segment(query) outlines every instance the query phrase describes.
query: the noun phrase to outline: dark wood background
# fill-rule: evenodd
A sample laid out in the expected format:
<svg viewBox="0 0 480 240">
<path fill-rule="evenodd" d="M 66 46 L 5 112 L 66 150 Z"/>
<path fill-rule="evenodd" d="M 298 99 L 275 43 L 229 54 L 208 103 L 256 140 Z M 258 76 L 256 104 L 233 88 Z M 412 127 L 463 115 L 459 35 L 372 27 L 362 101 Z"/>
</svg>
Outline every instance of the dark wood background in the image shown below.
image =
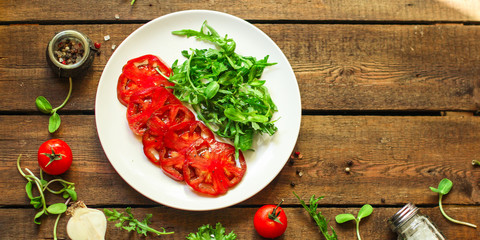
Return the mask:
<svg viewBox="0 0 480 240">
<path fill-rule="evenodd" d="M 373 204 L 374 213 L 361 222 L 362 239 L 397 239 L 385 222 L 407 202 L 413 202 L 436 223 L 448 239 L 480 239 L 480 230 L 450 223 L 441 214 L 437 206 L 439 197 L 427 187 L 437 185 L 442 178 L 450 178 L 454 184 L 452 191 L 444 198 L 445 210 L 452 217 L 480 225 L 480 167 L 472 167 L 471 160 L 480 158 L 480 121 L 477 114 L 480 97 L 480 21 L 434 0 L 358 1 L 354 0 L 292 1 L 249 0 L 235 1 L 165 1 L 137 0 L 133 7 L 128 0 L 110 1 L 6 1 L 0 2 L 0 148 L 0 239 L 52 239 L 54 216 L 45 217 L 41 226 L 33 224 L 34 209 L 30 206 L 24 190 L 25 180 L 16 170 L 16 158 L 22 153 L 22 166 L 37 170 L 36 153 L 39 145 L 49 138 L 61 138 L 71 145 L 75 160 L 70 170 L 61 177 L 76 183 L 79 196 L 89 207 L 126 209 L 129 205 L 140 219 L 146 212 L 154 214 L 152 227 L 164 227 L 176 233 L 160 239 L 182 239 L 203 224 L 221 222 L 227 230 L 236 232 L 239 239 L 261 239 L 254 230 L 252 221 L 255 212 L 262 204 L 275 204 L 284 199 L 284 208 L 289 220 L 287 231 L 280 239 L 323 239 L 316 226 L 293 195 L 293 191 L 306 200 L 312 195 L 325 196 L 318 206 L 342 239 L 355 239 L 354 224 L 335 224 L 334 217 L 341 213 L 356 213 L 363 204 Z M 103 69 L 113 51 L 111 45 L 119 45 L 131 32 L 152 19 L 173 12 L 188 9 L 207 9 L 221 11 L 243 18 L 258 27 L 271 37 L 287 56 L 296 74 L 302 97 L 302 123 L 296 148 L 304 157 L 286 165 L 276 179 L 259 193 L 240 204 L 221 210 L 202 212 L 190 212 L 165 207 L 147 199 L 130 187 L 113 169 L 101 148 L 96 131 L 94 111 L 96 89 Z M 75 80 L 71 99 L 60 112 L 63 126 L 54 135 L 47 132 L 48 117 L 37 110 L 34 103 L 36 96 L 43 95 L 56 106 L 62 102 L 68 90 L 68 82 L 55 77 L 45 61 L 45 48 L 54 33 L 64 29 L 77 29 L 87 34 L 93 41 L 102 43 L 101 53 L 85 77 Z M 137 235 L 116 229 L 110 222 L 106 239 L 140 239 Z M 65 225 L 67 221 L 65 217 L 60 220 L 58 234 L 60 239 L 66 239 Z M 349 175 L 343 171 L 350 161 L 352 165 Z M 106 34 L 112 37 L 107 43 L 102 39 Z M 49 203 L 57 202 L 61 199 L 50 198 Z"/>
</svg>

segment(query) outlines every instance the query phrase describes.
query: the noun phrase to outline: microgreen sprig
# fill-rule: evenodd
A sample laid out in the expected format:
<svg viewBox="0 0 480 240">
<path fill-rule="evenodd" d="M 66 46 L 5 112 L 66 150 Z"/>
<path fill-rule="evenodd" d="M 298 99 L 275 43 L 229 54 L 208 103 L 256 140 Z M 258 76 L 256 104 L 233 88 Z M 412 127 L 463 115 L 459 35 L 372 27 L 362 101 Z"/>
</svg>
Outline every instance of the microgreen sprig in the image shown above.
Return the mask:
<svg viewBox="0 0 480 240">
<path fill-rule="evenodd" d="M 465 225 L 471 227 L 476 228 L 477 226 L 473 224 L 457 220 L 454 219 L 448 216 L 443 209 L 442 203 L 442 199 L 443 195 L 447 195 L 453 186 L 453 185 L 452 181 L 446 178 L 445 178 L 440 181 L 438 188 L 430 187 L 431 190 L 439 194 L 439 208 L 443 216 L 450 221 L 459 224 Z"/>
<path fill-rule="evenodd" d="M 39 95 L 36 99 L 35 103 L 37 107 L 41 112 L 46 114 L 50 114 L 48 129 L 50 133 L 53 133 L 58 130 L 59 127 L 61 123 L 61 119 L 58 113 L 57 112 L 58 110 L 65 106 L 71 95 L 72 89 L 72 85 L 73 85 L 71 76 L 70 78 L 69 76 L 69 91 L 66 98 L 63 103 L 59 106 L 55 108 L 53 108 L 49 101 L 44 97 Z"/>
<path fill-rule="evenodd" d="M 472 160 L 472 165 L 475 166 L 480 166 L 480 161 L 478 160 Z"/>
<path fill-rule="evenodd" d="M 338 240 L 337 234 L 332 226 L 330 226 L 330 228 L 332 232 L 331 235 L 328 231 L 328 222 L 325 217 L 324 217 L 320 211 L 317 212 L 318 205 L 318 201 L 324 198 L 323 197 L 323 196 L 316 198 L 315 195 L 312 195 L 309 202 L 309 203 L 308 207 L 305 202 L 302 200 L 300 198 L 294 191 L 293 193 L 300 202 L 301 204 L 304 208 L 314 220 L 318 226 L 324 237 L 328 240 Z"/>
<path fill-rule="evenodd" d="M 225 229 L 219 221 L 214 228 L 208 224 L 202 226 L 198 228 L 198 232 L 194 233 L 190 233 L 186 238 L 186 239 L 191 240 L 207 240 L 205 239 L 212 240 L 236 240 L 237 238 L 236 234 L 232 231 L 230 233 L 226 234 L 226 230 Z"/>
<path fill-rule="evenodd" d="M 361 209 L 360 209 L 356 218 L 353 214 L 346 213 L 344 214 L 340 214 L 335 217 L 336 222 L 340 224 L 346 222 L 353 220 L 356 222 L 356 231 L 358 240 L 361 240 L 361 238 L 359 230 L 359 226 L 361 219 L 366 217 L 372 214 L 373 210 L 372 206 L 368 204 L 364 205 L 363 205 Z"/>
<path fill-rule="evenodd" d="M 62 179 L 58 178 L 48 181 L 43 178 L 42 170 L 40 170 L 40 178 L 33 174 L 32 171 L 25 167 L 25 172 L 21 169 L 20 164 L 21 154 L 17 159 L 17 168 L 20 174 L 28 181 L 25 187 L 25 189 L 27 196 L 30 200 L 30 204 L 36 209 L 40 209 L 34 217 L 34 223 L 41 224 L 40 217 L 44 216 L 42 215 L 54 214 L 58 215 L 55 223 L 53 231 L 54 239 L 57 240 L 56 233 L 57 226 L 59 220 L 61 216 L 67 209 L 67 205 L 71 199 L 72 200 L 77 201 L 77 195 L 75 191 L 75 184 L 71 182 L 66 181 Z M 66 199 L 67 199 L 65 203 L 55 203 L 47 206 L 45 192 L 47 191 L 53 194 L 61 194 Z M 63 187 L 59 190 L 54 190 L 49 187 L 51 184 L 57 182 Z M 34 196 L 33 189 L 35 184 L 39 194 L 39 196 Z"/>
<path fill-rule="evenodd" d="M 114 225 L 119 228 L 122 228 L 128 231 L 137 231 L 137 233 L 147 236 L 147 233 L 150 232 L 160 235 L 172 234 L 175 232 L 168 232 L 162 227 L 160 231 L 153 228 L 149 226 L 152 214 L 147 214 L 145 218 L 141 221 L 137 220 L 131 212 L 131 208 L 127 207 L 125 211 L 126 215 L 117 211 L 116 209 L 111 210 L 107 209 L 104 209 L 104 212 L 107 217 L 107 221 L 120 221 Z"/>
</svg>

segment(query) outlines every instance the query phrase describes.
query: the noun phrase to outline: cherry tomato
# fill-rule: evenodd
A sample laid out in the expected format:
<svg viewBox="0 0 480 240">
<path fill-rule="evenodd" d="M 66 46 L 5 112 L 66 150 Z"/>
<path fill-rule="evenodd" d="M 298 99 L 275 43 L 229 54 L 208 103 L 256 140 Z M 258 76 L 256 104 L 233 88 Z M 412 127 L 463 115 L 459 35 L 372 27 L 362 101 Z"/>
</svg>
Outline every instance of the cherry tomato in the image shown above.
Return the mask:
<svg viewBox="0 0 480 240">
<path fill-rule="evenodd" d="M 274 205 L 266 205 L 257 210 L 256 214 L 254 216 L 254 226 L 259 235 L 265 238 L 275 238 L 281 236 L 285 231 L 287 227 L 287 218 L 284 211 L 280 206 L 283 201 L 276 206 Z"/>
<path fill-rule="evenodd" d="M 72 161 L 72 152 L 70 148 L 67 143 L 59 139 L 50 139 L 45 142 L 39 147 L 38 154 L 38 162 L 43 171 L 51 175 L 59 175 L 67 171 L 71 165 Z"/>
</svg>

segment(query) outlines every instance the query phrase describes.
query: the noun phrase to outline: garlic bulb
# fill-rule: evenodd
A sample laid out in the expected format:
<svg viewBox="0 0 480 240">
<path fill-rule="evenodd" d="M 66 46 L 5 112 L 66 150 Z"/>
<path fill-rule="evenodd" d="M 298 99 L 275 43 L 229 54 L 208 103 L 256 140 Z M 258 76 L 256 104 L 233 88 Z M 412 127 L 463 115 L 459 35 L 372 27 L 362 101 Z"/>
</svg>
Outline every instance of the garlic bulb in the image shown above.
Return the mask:
<svg viewBox="0 0 480 240">
<path fill-rule="evenodd" d="M 107 223 L 106 217 L 102 211 L 96 209 L 88 208 L 82 202 L 78 202 L 73 205 L 69 209 L 68 213 L 72 215 L 67 224 L 67 233 L 69 237 L 73 240 L 104 240 L 106 231 Z"/>
</svg>

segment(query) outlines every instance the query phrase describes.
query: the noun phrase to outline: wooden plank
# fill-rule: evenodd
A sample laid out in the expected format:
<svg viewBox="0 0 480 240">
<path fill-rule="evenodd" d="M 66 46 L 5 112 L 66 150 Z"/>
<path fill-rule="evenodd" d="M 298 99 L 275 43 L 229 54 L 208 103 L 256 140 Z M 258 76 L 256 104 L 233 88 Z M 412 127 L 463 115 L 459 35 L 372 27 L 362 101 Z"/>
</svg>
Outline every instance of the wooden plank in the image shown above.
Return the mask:
<svg viewBox="0 0 480 240">
<path fill-rule="evenodd" d="M 253 217 L 257 208 L 253 207 L 243 208 L 234 208 L 205 212 L 191 212 L 159 207 L 153 208 L 134 208 L 132 212 L 137 218 L 141 219 L 148 213 L 153 214 L 151 226 L 155 228 L 165 227 L 167 231 L 175 231 L 173 235 L 163 235 L 160 239 L 184 239 L 189 233 L 196 232 L 198 227 L 205 224 L 215 225 L 218 221 L 225 227 L 227 233 L 233 231 L 239 239 L 263 239 L 255 231 L 253 225 Z M 4 217 L 0 218 L 0 230 L 2 234 L 2 239 L 52 239 L 53 234 L 54 216 L 50 216 L 42 219 L 42 223 L 39 227 L 33 223 L 33 217 L 36 212 L 32 209 L 0 209 L 0 214 Z M 324 239 L 317 227 L 303 208 L 286 206 L 284 209 L 288 219 L 288 226 L 286 232 L 280 239 Z M 398 207 L 374 208 L 372 215 L 361 220 L 360 231 L 362 239 L 377 239 L 394 240 L 397 236 L 388 228 L 387 220 L 402 207 Z M 474 239 L 480 235 L 479 230 L 449 222 L 442 216 L 438 208 L 420 208 L 422 213 L 429 216 L 443 233 L 447 239 Z M 334 220 L 334 216 L 341 213 L 348 213 L 357 214 L 359 208 L 324 208 L 320 206 L 318 210 L 326 217 L 337 233 L 339 239 L 356 239 L 355 227 L 353 223 L 337 224 Z M 444 207 L 448 214 L 454 218 L 478 224 L 480 220 L 480 208 L 469 206 L 448 206 Z M 118 229 L 114 226 L 114 222 L 108 222 L 106 239 L 145 239 L 137 234 Z M 57 230 L 58 239 L 67 239 L 66 230 L 66 224 L 69 218 L 64 216 L 60 220 Z M 123 212 L 123 208 L 116 210 Z"/>
<path fill-rule="evenodd" d="M 475 111 L 480 101 L 478 78 L 480 74 L 480 46 L 476 43 L 480 36 L 480 26 L 446 25 L 431 26 L 423 25 L 367 25 L 257 24 L 257 26 L 269 35 L 283 51 L 292 65 L 299 83 L 302 99 L 303 110 L 404 110 L 453 111 Z M 10 89 L 2 96 L 11 101 L 0 101 L 0 111 L 36 111 L 34 99 L 41 94 L 51 101 L 53 105 L 59 105 L 65 97 L 68 87 L 67 81 L 57 79 L 47 65 L 44 54 L 46 44 L 55 32 L 64 29 L 74 28 L 84 32 L 94 41 L 103 42 L 101 55 L 95 59 L 93 67 L 83 79 L 76 79 L 71 100 L 63 110 L 93 110 L 97 85 L 106 62 L 113 52 L 111 44 L 119 45 L 125 37 L 141 25 L 137 24 L 86 25 L 64 25 L 60 26 L 28 25 L 0 26 L 0 40 L 4 43 L 0 48 L 0 89 Z M 102 41 L 104 35 L 111 35 L 111 40 L 107 42 Z"/>
<path fill-rule="evenodd" d="M 318 20 L 379 21 L 463 21 L 478 20 L 465 11 L 460 11 L 439 1 L 429 0 L 422 1 L 414 0 L 400 0 L 394 1 L 368 0 L 364 1 L 344 0 L 304 1 L 300 0 L 290 1 L 285 0 L 281 1 L 262 0 L 256 1 L 243 0 L 235 3 L 227 0 L 209 1 L 182 1 L 178 0 L 170 1 L 166 4 L 160 1 L 137 0 L 133 6 L 129 4 L 131 0 L 104 2 L 98 2 L 83 0 L 74 2 L 56 1 L 44 1 L 34 0 L 32 1 L 1 1 L 0 6 L 1 12 L 0 21 L 82 21 L 87 20 L 116 21 L 115 15 L 118 14 L 120 20 L 137 20 L 146 21 L 172 12 L 193 9 L 209 9 L 229 13 L 245 19 L 254 20 Z"/>
<path fill-rule="evenodd" d="M 478 148 L 480 141 L 480 118 L 459 116 L 455 117 L 391 117 L 369 116 L 303 116 L 300 133 L 295 150 L 302 153 L 304 157 L 287 164 L 276 178 L 263 191 L 238 205 L 256 205 L 274 202 L 284 199 L 286 205 L 298 202 L 291 192 L 296 191 L 300 196 L 324 195 L 323 205 L 354 204 L 396 205 L 411 202 L 421 205 L 437 203 L 438 196 L 429 190 L 429 186 L 436 186 L 442 178 L 450 178 L 454 184 L 452 191 L 443 201 L 447 204 L 480 204 L 480 190 L 477 183 L 480 178 L 480 168 L 471 165 L 472 159 L 480 159 Z M 0 116 L 0 151 L 2 155 L 0 162 L 0 191 L 4 195 L 0 200 L 0 205 L 29 205 L 23 189 L 26 182 L 17 171 L 15 161 L 19 154 L 23 154 L 21 165 L 38 172 L 36 153 L 42 141 L 53 137 L 60 138 L 71 144 L 75 160 L 71 168 L 62 178 L 75 182 L 79 197 L 93 205 L 120 204 L 151 205 L 155 203 L 143 197 L 124 182 L 111 166 L 100 145 L 95 128 L 94 116 L 84 116 L 70 115 L 62 116 L 62 128 L 52 136 L 47 131 L 47 116 Z M 344 171 L 346 167 L 350 167 L 350 174 Z"/>
</svg>

